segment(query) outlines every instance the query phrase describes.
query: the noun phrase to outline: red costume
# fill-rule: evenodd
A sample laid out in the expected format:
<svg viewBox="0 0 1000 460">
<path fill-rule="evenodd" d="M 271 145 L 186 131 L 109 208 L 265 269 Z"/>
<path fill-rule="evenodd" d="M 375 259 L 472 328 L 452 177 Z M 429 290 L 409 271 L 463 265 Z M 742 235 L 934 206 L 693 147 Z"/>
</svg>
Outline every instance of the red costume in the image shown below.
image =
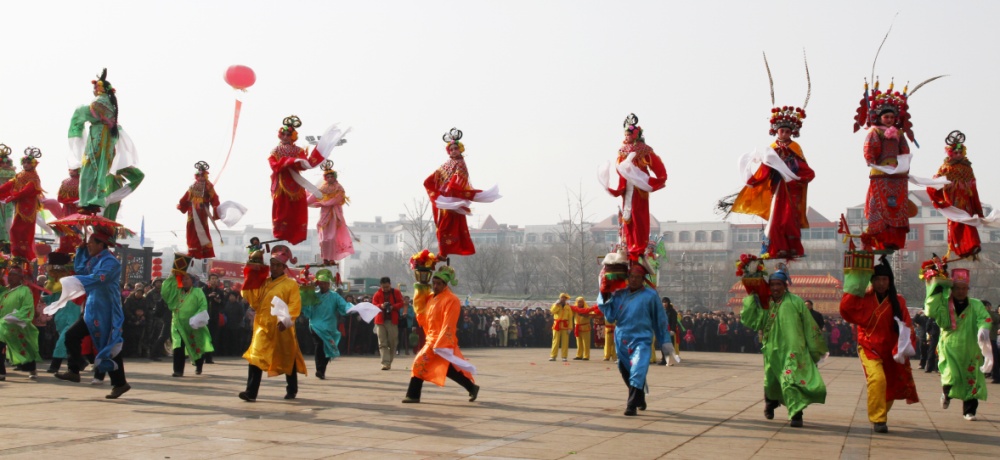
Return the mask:
<svg viewBox="0 0 1000 460">
<path fill-rule="evenodd" d="M 495 187 L 485 192 L 473 188 L 470 183 L 468 170 L 462 154 L 465 149 L 460 141 L 463 132 L 453 127 L 442 139 L 446 142 L 449 159 L 424 180 L 424 187 L 432 204 L 440 257 L 451 255 L 471 255 L 475 253 L 475 248 L 470 236 L 466 218 L 471 212 L 469 207 L 473 201 L 480 202 L 491 202 L 500 197 Z"/>
<path fill-rule="evenodd" d="M 204 162 L 200 162 L 195 166 L 200 170 L 195 176 L 195 181 L 181 199 L 177 207 L 180 212 L 187 214 L 186 235 L 188 250 L 187 254 L 194 259 L 206 259 L 215 257 L 208 219 L 219 220 L 219 214 L 218 209 L 220 202 L 212 184 L 208 180 L 208 165 Z"/>
<path fill-rule="evenodd" d="M 974 174 L 971 163 L 966 157 L 966 149 L 964 145 L 964 134 L 957 131 L 948 136 L 949 144 L 946 148 L 947 157 L 934 177 L 946 177 L 951 183 L 938 190 L 931 187 L 926 188 L 933 205 L 936 209 L 957 208 L 953 211 L 962 211 L 970 217 L 985 217 L 979 197 Z M 961 257 L 972 256 L 979 253 L 981 249 L 978 229 L 974 226 L 953 220 L 950 215 L 945 215 L 949 218 L 947 224 L 949 250 Z"/>
<path fill-rule="evenodd" d="M 841 316 L 848 322 L 857 325 L 857 340 L 858 346 L 868 360 L 881 360 L 886 377 L 886 401 L 906 400 L 908 404 L 919 402 L 909 362 L 901 365 L 892 359 L 897 352 L 899 333 L 895 328 L 893 310 L 888 297 L 879 302 L 875 293 L 870 288 L 862 298 L 846 292 L 843 296 L 840 307 Z M 916 347 L 916 338 L 905 300 L 902 296 L 897 295 L 901 307 L 900 312 L 904 322 L 910 330 L 910 342 Z"/>
<path fill-rule="evenodd" d="M 297 138 L 296 128 L 301 126 L 301 121 L 294 115 L 283 120 L 284 127 L 279 130 L 280 144 L 272 150 L 268 160 L 272 171 L 271 177 L 272 215 L 273 234 L 275 238 L 286 241 L 293 245 L 298 244 L 307 238 L 307 200 L 306 191 L 302 184 L 307 183 L 298 172 L 315 167 L 325 159 L 318 150 L 314 150 L 311 155 L 304 149 L 293 144 Z"/>
<path fill-rule="evenodd" d="M 34 244 L 37 213 L 41 207 L 41 197 L 43 193 L 38 175 L 34 168 L 41 153 L 37 148 L 29 147 L 25 152 L 25 157 L 21 160 L 23 171 L 16 174 L 14 178 L 0 186 L 0 200 L 13 203 L 15 211 L 10 228 L 11 252 L 12 257 L 22 257 L 27 261 L 35 260 Z"/>
<path fill-rule="evenodd" d="M 865 204 L 865 216 L 868 221 L 868 227 L 865 233 L 867 238 L 873 238 L 874 242 L 872 248 L 876 250 L 901 249 L 905 246 L 906 236 L 909 231 L 908 196 L 908 172 L 888 174 L 873 168 L 870 173 L 870 183 Z M 869 165 L 888 166 L 897 166 L 897 156 L 910 154 L 907 142 L 900 131 L 894 127 L 873 126 L 869 131 L 864 144 L 864 158 Z"/>
<path fill-rule="evenodd" d="M 80 169 L 73 169 L 69 171 L 70 177 L 62 181 L 57 196 L 57 201 L 62 205 L 63 215 L 67 216 L 78 212 L 79 190 L 79 181 Z M 75 233 L 69 233 L 64 236 L 60 236 L 58 252 L 70 254 L 74 254 L 77 247 L 83 243 L 81 237 Z"/>
<path fill-rule="evenodd" d="M 618 183 L 615 188 L 608 188 L 608 192 L 615 197 L 622 197 L 623 203 L 619 218 L 623 224 L 622 238 L 630 260 L 635 261 L 645 252 L 648 244 L 650 229 L 649 204 L 649 193 L 662 189 L 667 179 L 667 173 L 661 160 L 644 141 L 642 128 L 638 126 L 638 118 L 631 113 L 625 122 L 625 140 L 619 150 L 617 159 Z"/>
</svg>

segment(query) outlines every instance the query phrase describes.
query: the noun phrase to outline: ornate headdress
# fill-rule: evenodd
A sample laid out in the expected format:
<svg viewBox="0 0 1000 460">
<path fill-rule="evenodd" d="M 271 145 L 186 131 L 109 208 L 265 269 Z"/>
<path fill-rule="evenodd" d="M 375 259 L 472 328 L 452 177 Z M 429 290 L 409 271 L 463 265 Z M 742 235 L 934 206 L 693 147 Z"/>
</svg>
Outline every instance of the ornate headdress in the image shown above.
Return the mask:
<svg viewBox="0 0 1000 460">
<path fill-rule="evenodd" d="M 964 157 L 966 154 L 966 148 L 964 144 L 966 137 L 960 130 L 954 130 L 949 133 L 945 140 L 946 144 L 945 150 L 949 155 L 954 154 L 959 154 Z"/>
<path fill-rule="evenodd" d="M 107 74 L 107 69 L 103 68 L 101 73 L 96 80 L 92 80 L 91 82 L 95 87 L 99 87 L 102 92 L 109 94 L 114 93 L 115 91 L 110 82 L 106 80 Z"/>
<path fill-rule="evenodd" d="M 24 150 L 24 155 L 21 160 L 21 163 L 30 163 L 35 166 L 38 162 L 38 158 L 42 158 L 42 153 L 40 149 L 31 145 Z"/>
<path fill-rule="evenodd" d="M 208 176 L 210 167 L 208 163 L 204 161 L 198 161 L 194 166 L 197 171 L 195 176 Z"/>
<path fill-rule="evenodd" d="M 302 126 L 302 123 L 299 117 L 295 115 L 290 115 L 282 120 L 283 127 L 279 129 L 279 136 L 284 133 L 290 133 L 293 142 L 298 139 L 298 134 L 296 129 Z"/>
<path fill-rule="evenodd" d="M 874 75 L 875 66 L 879 54 L 891 30 L 891 26 L 879 47 L 873 62 L 871 80 L 874 84 L 870 93 L 868 79 L 865 79 L 864 94 L 855 115 L 854 133 L 862 127 L 870 127 L 879 123 L 879 117 L 886 112 L 893 112 L 896 116 L 895 127 L 902 131 L 910 141 L 919 147 L 912 130 L 911 116 L 908 111 L 908 99 L 914 95 L 921 87 L 930 82 L 945 76 L 941 75 L 930 78 L 915 86 L 912 91 L 908 90 L 909 84 L 905 85 L 902 93 L 894 90 L 894 79 L 890 81 L 890 85 L 885 92 L 881 91 L 878 77 Z"/>
<path fill-rule="evenodd" d="M 464 153 L 465 149 L 464 144 L 460 142 L 463 136 L 463 132 L 458 129 L 453 127 L 452 129 L 447 132 L 442 136 L 442 140 L 446 143 L 446 149 L 453 144 L 457 145 L 460 153 Z"/>
<path fill-rule="evenodd" d="M 792 132 L 792 137 L 799 137 L 803 121 L 806 117 L 805 107 L 807 107 L 811 94 L 811 81 L 805 51 L 803 51 L 807 81 L 807 93 L 802 107 L 786 106 L 777 107 L 775 103 L 774 88 L 773 79 L 765 53 L 764 56 L 765 67 L 767 71 L 770 88 L 771 102 L 773 107 L 771 111 L 769 135 L 776 135 L 779 128 L 789 128 Z"/>
<path fill-rule="evenodd" d="M 0 166 L 12 168 L 13 166 L 13 162 L 10 158 L 12 151 L 10 147 L 4 144 L 0 144 Z"/>
<path fill-rule="evenodd" d="M 331 160 L 326 160 L 319 165 L 322 170 L 324 176 L 332 174 L 336 180 L 337 174 L 333 167 L 335 163 Z"/>
<path fill-rule="evenodd" d="M 623 127 L 627 130 L 632 131 L 638 130 L 637 141 L 644 142 L 643 130 L 639 124 L 639 119 L 634 113 L 630 113 L 625 119 L 623 123 Z"/>
</svg>

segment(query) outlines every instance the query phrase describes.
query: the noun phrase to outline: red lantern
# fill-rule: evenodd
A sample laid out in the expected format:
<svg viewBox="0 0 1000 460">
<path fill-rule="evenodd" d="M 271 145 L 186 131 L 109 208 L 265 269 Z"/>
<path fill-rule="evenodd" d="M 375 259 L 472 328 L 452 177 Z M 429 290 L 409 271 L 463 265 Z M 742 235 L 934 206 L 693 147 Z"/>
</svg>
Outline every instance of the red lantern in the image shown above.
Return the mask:
<svg viewBox="0 0 1000 460">
<path fill-rule="evenodd" d="M 152 263 L 157 265 L 162 264 L 162 259 L 158 257 L 152 259 Z"/>
<path fill-rule="evenodd" d="M 151 277 L 154 279 L 160 278 L 162 276 L 162 272 L 158 270 L 154 270 L 153 272 L 152 270 Z"/>
<path fill-rule="evenodd" d="M 244 90 L 250 87 L 255 83 L 256 77 L 254 71 L 249 67 L 241 65 L 231 65 L 226 71 L 224 75 L 224 79 L 232 88 L 239 90 Z"/>
</svg>

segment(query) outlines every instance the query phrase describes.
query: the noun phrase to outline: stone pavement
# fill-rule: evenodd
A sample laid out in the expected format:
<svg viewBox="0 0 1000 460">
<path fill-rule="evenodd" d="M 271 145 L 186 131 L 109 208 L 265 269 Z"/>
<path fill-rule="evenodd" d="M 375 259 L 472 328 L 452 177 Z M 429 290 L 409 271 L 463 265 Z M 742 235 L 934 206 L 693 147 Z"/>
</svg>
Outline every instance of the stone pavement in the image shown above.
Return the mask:
<svg viewBox="0 0 1000 460">
<path fill-rule="evenodd" d="M 45 373 L 34 383 L 12 370 L 0 385 L 0 406 L 2 410 L 0 456 L 42 458 L 192 459 L 197 458 L 531 458 L 535 459 L 772 458 L 888 458 L 901 455 L 909 460 L 995 456 L 1000 448 L 1000 407 L 992 400 L 980 405 L 978 422 L 963 421 L 959 401 L 946 411 L 939 407 L 938 375 L 919 372 L 916 377 L 923 402 L 913 405 L 897 404 L 890 414 L 889 435 L 873 435 L 866 417 L 864 383 L 860 364 L 855 358 L 833 358 L 820 369 L 830 392 L 826 403 L 805 410 L 805 428 L 789 428 L 783 408 L 770 421 L 763 419 L 761 356 L 746 354 L 684 353 L 682 366 L 651 368 L 649 409 L 636 417 L 622 416 L 626 390 L 614 365 L 601 361 L 547 362 L 547 349 L 467 349 L 466 356 L 479 367 L 478 383 L 483 387 L 478 401 L 470 404 L 464 391 L 451 381 L 445 388 L 425 384 L 422 404 L 401 405 L 409 377 L 410 356 L 399 357 L 391 371 L 380 371 L 378 357 L 341 357 L 330 364 L 327 381 L 301 377 L 299 399 L 284 401 L 284 378 L 265 379 L 257 403 L 245 403 L 235 396 L 245 386 L 246 363 L 238 358 L 217 359 L 218 365 L 205 365 L 205 374 L 170 378 L 171 364 L 142 360 L 125 363 L 132 390 L 116 402 L 103 399 L 110 387 L 62 382 Z M 996 397 L 1000 397 L 1000 385 L 990 385 Z"/>
</svg>

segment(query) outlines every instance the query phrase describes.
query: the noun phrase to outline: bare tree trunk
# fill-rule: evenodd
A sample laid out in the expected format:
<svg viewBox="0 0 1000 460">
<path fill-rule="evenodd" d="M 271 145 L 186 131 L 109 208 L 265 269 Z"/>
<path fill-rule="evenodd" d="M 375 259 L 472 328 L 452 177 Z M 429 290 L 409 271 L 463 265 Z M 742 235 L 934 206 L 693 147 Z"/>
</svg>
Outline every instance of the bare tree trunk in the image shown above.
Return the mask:
<svg viewBox="0 0 1000 460">
<path fill-rule="evenodd" d="M 406 216 L 403 222 L 403 226 L 406 236 L 404 239 L 405 246 L 409 252 L 414 253 L 418 252 L 424 249 L 430 249 L 435 241 L 435 232 L 433 216 L 427 216 L 430 209 L 430 204 L 426 196 L 419 199 L 412 199 L 412 205 L 404 205 L 406 212 Z"/>
</svg>

